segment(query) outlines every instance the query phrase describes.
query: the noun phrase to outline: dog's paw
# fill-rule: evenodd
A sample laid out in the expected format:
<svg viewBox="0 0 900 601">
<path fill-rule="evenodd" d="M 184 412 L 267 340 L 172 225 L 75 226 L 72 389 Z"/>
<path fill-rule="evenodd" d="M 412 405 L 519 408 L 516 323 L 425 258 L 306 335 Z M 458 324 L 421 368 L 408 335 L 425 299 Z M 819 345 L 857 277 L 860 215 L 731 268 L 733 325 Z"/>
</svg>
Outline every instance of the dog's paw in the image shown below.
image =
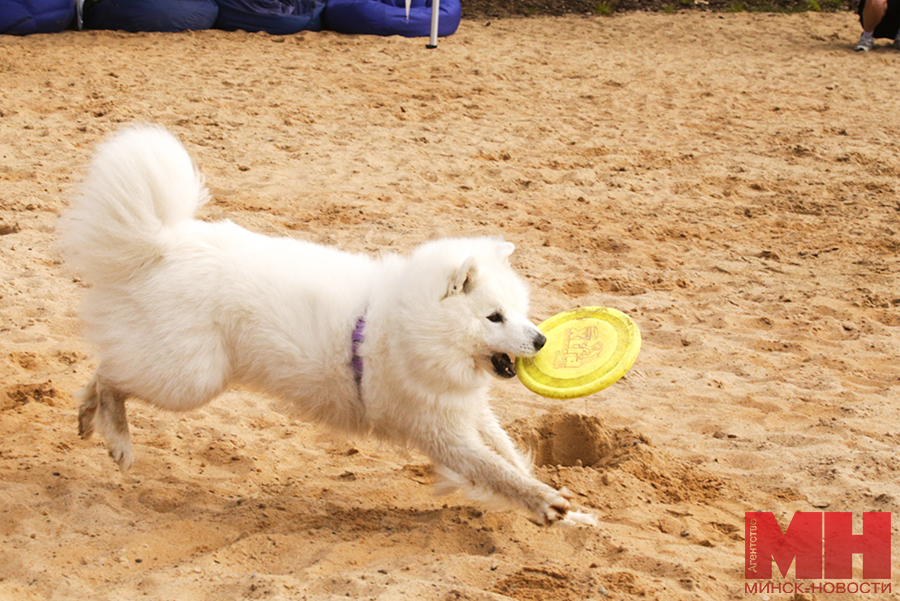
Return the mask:
<svg viewBox="0 0 900 601">
<path fill-rule="evenodd" d="M 534 521 L 540 525 L 549 526 L 561 521 L 565 519 L 570 510 L 570 505 L 569 501 L 575 497 L 566 489 L 558 491 L 554 491 L 536 511 L 534 517 Z"/>
<path fill-rule="evenodd" d="M 92 436 L 94 432 L 93 419 L 81 419 L 80 417 L 78 425 L 78 433 L 80 437 L 84 440 L 89 440 Z"/>
<path fill-rule="evenodd" d="M 123 473 L 127 473 L 134 461 L 133 453 L 130 440 L 125 441 L 119 440 L 108 440 L 108 448 L 109 456 L 116 462 Z"/>
<path fill-rule="evenodd" d="M 85 440 L 90 439 L 94 432 L 95 428 L 95 420 L 98 407 L 97 402 L 82 402 L 79 408 L 78 417 L 78 432 L 80 437 Z"/>
<path fill-rule="evenodd" d="M 596 516 L 590 513 L 572 510 L 568 512 L 566 516 L 559 522 L 562 524 L 575 526 L 576 525 L 582 525 L 595 527 L 599 525 L 599 522 Z"/>
<path fill-rule="evenodd" d="M 576 498 L 568 489 L 564 488 L 558 491 L 554 490 L 547 501 L 535 514 L 533 520 L 540 525 L 549 526 L 556 524 L 597 526 L 599 522 L 593 514 L 573 509 L 570 502 Z"/>
</svg>

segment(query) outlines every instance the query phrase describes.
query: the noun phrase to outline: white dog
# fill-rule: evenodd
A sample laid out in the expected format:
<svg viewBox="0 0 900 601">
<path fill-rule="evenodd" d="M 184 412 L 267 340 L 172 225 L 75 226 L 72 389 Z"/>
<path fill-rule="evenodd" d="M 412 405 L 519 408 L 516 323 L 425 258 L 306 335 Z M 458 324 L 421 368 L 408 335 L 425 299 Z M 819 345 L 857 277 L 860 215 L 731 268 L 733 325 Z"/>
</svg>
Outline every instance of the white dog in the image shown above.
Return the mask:
<svg viewBox="0 0 900 601">
<path fill-rule="evenodd" d="M 515 246 L 491 238 L 447 239 L 424 244 L 407 257 L 389 255 L 376 259 L 286 238 L 272 238 L 252 233 L 228 221 L 212 223 L 196 220 L 193 213 L 208 197 L 203 180 L 183 146 L 163 129 L 145 126 L 126 129 L 101 146 L 72 209 L 64 218 L 63 248 L 76 272 L 90 285 L 83 311 L 90 339 L 98 346 L 102 357 L 94 377 L 80 394 L 79 432 L 86 439 L 97 429 L 106 440 L 111 457 L 126 471 L 134 460 L 124 404 L 132 396 L 169 410 L 189 410 L 205 405 L 235 382 L 290 401 L 305 416 L 350 433 L 369 434 L 418 448 L 430 457 L 448 483 L 467 486 L 477 497 L 511 502 L 528 510 L 533 520 L 546 525 L 567 517 L 570 496 L 538 481 L 490 409 L 487 397 L 490 376 L 513 377 L 515 355 L 532 356 L 546 343 L 543 334 L 525 317 L 528 291 L 507 262 Z"/>
</svg>

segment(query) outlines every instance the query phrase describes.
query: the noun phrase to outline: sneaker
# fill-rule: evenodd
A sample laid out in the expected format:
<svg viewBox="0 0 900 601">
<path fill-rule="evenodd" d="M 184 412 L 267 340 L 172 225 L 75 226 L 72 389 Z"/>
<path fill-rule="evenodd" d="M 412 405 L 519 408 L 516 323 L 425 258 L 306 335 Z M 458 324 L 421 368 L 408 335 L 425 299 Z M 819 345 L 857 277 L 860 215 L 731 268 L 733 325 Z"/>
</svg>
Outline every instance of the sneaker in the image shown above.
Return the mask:
<svg viewBox="0 0 900 601">
<path fill-rule="evenodd" d="M 862 35 L 859 41 L 854 47 L 854 51 L 862 51 L 867 52 L 872 50 L 874 42 L 874 38 Z M 897 42 L 895 39 L 895 45 Z"/>
</svg>

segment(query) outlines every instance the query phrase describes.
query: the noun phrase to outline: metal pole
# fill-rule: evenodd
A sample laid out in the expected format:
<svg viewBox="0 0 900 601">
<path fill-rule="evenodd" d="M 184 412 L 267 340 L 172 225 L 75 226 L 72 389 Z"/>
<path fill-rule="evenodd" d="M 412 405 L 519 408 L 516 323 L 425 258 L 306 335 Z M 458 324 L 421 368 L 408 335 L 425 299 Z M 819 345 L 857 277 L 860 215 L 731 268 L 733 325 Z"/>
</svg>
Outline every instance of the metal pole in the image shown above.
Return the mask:
<svg viewBox="0 0 900 601">
<path fill-rule="evenodd" d="M 430 40 L 427 48 L 433 49 L 437 48 L 438 34 L 440 0 L 433 0 L 431 19 L 431 29 Z"/>
</svg>

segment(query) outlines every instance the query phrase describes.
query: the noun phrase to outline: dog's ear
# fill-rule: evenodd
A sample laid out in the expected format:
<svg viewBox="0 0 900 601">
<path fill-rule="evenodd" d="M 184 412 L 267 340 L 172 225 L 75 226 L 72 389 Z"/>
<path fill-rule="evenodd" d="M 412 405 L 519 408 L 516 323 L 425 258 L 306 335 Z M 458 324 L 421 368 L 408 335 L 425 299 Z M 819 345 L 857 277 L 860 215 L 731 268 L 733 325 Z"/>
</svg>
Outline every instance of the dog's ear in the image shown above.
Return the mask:
<svg viewBox="0 0 900 601">
<path fill-rule="evenodd" d="M 516 247 L 513 243 L 505 242 L 500 242 L 497 246 L 497 253 L 500 259 L 508 261 L 510 257 L 514 251 Z"/>
<path fill-rule="evenodd" d="M 455 272 L 451 276 L 446 297 L 462 293 L 469 293 L 474 286 L 477 275 L 477 266 L 474 256 L 469 256 Z"/>
</svg>

